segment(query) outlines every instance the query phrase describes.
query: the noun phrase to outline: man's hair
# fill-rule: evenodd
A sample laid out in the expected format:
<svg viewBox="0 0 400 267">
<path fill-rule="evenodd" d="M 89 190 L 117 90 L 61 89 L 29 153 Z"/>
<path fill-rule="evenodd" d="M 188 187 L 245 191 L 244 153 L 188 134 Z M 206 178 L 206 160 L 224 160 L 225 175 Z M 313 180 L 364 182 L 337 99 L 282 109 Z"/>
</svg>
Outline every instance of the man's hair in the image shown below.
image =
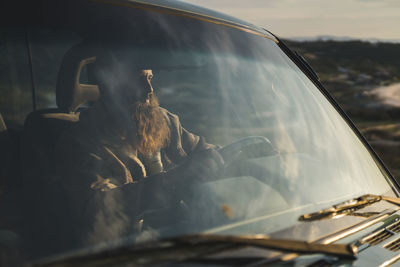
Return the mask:
<svg viewBox="0 0 400 267">
<path fill-rule="evenodd" d="M 131 120 L 134 125 L 135 130 L 134 132 L 135 136 L 133 138 L 136 144 L 137 148 L 139 152 L 145 155 L 153 154 L 158 151 L 162 148 L 169 144 L 170 136 L 170 129 L 165 118 L 165 116 L 159 105 L 158 99 L 153 95 L 150 99 L 149 103 L 138 102 L 132 105 L 130 109 L 131 115 Z"/>
</svg>

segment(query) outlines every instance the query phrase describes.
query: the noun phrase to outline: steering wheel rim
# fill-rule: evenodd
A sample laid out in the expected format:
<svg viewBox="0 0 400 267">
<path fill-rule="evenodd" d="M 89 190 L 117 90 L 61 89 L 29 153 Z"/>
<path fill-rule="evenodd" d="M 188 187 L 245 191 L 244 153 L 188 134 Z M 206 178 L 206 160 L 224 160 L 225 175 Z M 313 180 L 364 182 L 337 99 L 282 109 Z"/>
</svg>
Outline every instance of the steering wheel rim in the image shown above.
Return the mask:
<svg viewBox="0 0 400 267">
<path fill-rule="evenodd" d="M 265 149 L 264 152 L 264 156 L 274 155 L 278 154 L 277 150 L 274 148 L 270 140 L 267 138 L 263 136 L 249 136 L 237 140 L 219 149 L 218 150 L 219 154 L 221 155 L 227 165 L 229 163 L 234 159 L 235 156 L 246 148 L 251 146 L 262 145 L 263 145 Z"/>
</svg>

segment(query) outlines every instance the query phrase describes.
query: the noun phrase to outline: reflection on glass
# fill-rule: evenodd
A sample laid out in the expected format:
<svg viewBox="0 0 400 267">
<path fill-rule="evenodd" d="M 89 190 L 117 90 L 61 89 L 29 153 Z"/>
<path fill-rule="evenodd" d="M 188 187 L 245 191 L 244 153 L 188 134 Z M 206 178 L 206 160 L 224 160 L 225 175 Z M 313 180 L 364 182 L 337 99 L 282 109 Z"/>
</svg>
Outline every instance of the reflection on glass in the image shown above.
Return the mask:
<svg viewBox="0 0 400 267">
<path fill-rule="evenodd" d="M 24 128 L 24 134 L 29 136 L 33 128 L 36 135 L 22 142 L 22 158 L 27 162 L 39 161 L 28 170 L 23 163 L 20 178 L 24 187 L 21 207 L 15 204 L 20 221 L 30 220 L 30 224 L 14 231 L 23 238 L 27 258 L 38 258 L 74 249 L 103 246 L 120 242 L 134 243 L 193 233 L 242 234 L 270 234 L 299 224 L 298 215 L 312 212 L 346 199 L 364 194 L 394 194 L 387 179 L 359 139 L 318 89 L 289 59 L 272 40 L 232 28 L 173 15 L 93 3 L 92 9 L 76 10 L 73 16 L 51 13 L 51 26 L 40 24 L 31 26 L 34 74 L 38 85 L 38 105 L 44 115 Z M 57 80 L 63 72 L 74 73 L 64 86 L 71 84 L 71 94 L 86 103 L 75 113 L 75 106 L 67 111 L 58 109 L 48 115 L 44 109 L 57 103 L 69 103 L 60 94 L 54 103 Z M 93 66 L 85 66 L 78 82 L 84 85 L 75 86 L 77 66 L 94 54 L 97 58 Z M 68 51 L 85 47 L 76 53 L 72 66 L 60 69 L 61 59 L 69 56 Z M 75 89 L 97 84 L 100 96 Z M 153 142 L 160 132 L 165 133 L 158 147 L 150 149 L 144 145 Z M 141 109 L 154 116 L 140 124 Z M 26 148 L 39 136 L 44 143 L 35 143 L 35 153 Z M 12 107 L 1 98 L 1 113 Z M 28 106 L 25 97 L 21 97 L 23 111 Z M 155 104 L 157 96 L 162 110 Z"/>
</svg>

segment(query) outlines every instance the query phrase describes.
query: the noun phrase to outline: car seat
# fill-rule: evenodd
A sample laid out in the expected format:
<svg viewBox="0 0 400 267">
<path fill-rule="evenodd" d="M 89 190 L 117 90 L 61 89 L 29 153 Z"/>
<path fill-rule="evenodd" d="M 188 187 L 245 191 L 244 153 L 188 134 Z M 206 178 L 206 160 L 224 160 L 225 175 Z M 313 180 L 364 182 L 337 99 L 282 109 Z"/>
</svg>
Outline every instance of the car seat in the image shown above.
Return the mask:
<svg viewBox="0 0 400 267">
<path fill-rule="evenodd" d="M 20 154 L 21 132 L 19 129 L 8 129 L 5 123 L 1 114 L 0 115 L 0 176 L 0 196 L 5 193 L 9 194 L 9 191 L 14 191 L 20 184 Z"/>
<path fill-rule="evenodd" d="M 54 149 L 60 136 L 69 128 L 79 121 L 79 107 L 86 102 L 96 101 L 99 96 L 99 90 L 97 85 L 80 84 L 80 77 L 83 66 L 95 62 L 95 52 L 86 44 L 78 44 L 67 51 L 63 58 L 59 71 L 56 86 L 56 100 L 57 108 L 37 110 L 29 114 L 25 120 L 22 141 L 22 188 L 24 216 L 29 225 L 21 225 L 21 230 L 29 244 L 25 249 L 31 253 L 31 257 L 36 257 L 60 250 L 55 244 L 62 243 L 68 244 L 67 240 L 57 240 L 55 233 L 62 232 L 62 218 L 60 213 L 66 212 L 67 208 L 63 203 L 63 190 L 55 176 Z M 34 242 L 40 240 L 40 244 Z"/>
<path fill-rule="evenodd" d="M 24 174 L 28 175 L 33 170 L 43 171 L 54 166 L 52 163 L 54 148 L 60 135 L 67 129 L 79 120 L 79 115 L 78 108 L 83 104 L 89 101 L 96 101 L 99 96 L 99 90 L 97 85 L 80 84 L 80 77 L 83 66 L 95 62 L 95 56 L 94 51 L 90 50 L 88 45 L 84 44 L 80 44 L 73 47 L 64 55 L 58 75 L 56 87 L 56 100 L 57 108 L 37 110 L 29 114 L 25 121 L 22 142 L 22 159 Z"/>
<path fill-rule="evenodd" d="M 0 251 L 4 253 L 12 253 L 17 252 L 19 248 L 18 235 L 15 231 L 19 230 L 17 226 L 20 219 L 19 216 L 19 210 L 15 208 L 19 206 L 19 194 L 18 183 L 20 175 L 19 171 L 20 157 L 19 150 L 20 152 L 20 131 L 12 130 L 8 130 L 1 114 L 0 115 L 0 196 Z"/>
</svg>

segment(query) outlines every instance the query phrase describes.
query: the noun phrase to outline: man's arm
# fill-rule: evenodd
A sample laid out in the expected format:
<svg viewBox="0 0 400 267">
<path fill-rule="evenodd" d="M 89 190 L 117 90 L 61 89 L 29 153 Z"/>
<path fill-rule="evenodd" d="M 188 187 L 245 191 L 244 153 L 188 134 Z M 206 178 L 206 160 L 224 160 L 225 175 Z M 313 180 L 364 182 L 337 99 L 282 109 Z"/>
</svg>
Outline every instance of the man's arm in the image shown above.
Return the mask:
<svg viewBox="0 0 400 267">
<path fill-rule="evenodd" d="M 210 149 L 215 149 L 216 146 L 205 142 L 204 138 L 201 137 L 190 132 L 183 128 L 181 124 L 178 116 L 170 112 L 165 109 L 163 109 L 167 123 L 170 128 L 170 136 L 169 145 L 165 148 L 165 152 L 168 157 L 172 162 L 176 164 L 180 164 L 190 156 L 196 152 L 202 151 Z"/>
</svg>

